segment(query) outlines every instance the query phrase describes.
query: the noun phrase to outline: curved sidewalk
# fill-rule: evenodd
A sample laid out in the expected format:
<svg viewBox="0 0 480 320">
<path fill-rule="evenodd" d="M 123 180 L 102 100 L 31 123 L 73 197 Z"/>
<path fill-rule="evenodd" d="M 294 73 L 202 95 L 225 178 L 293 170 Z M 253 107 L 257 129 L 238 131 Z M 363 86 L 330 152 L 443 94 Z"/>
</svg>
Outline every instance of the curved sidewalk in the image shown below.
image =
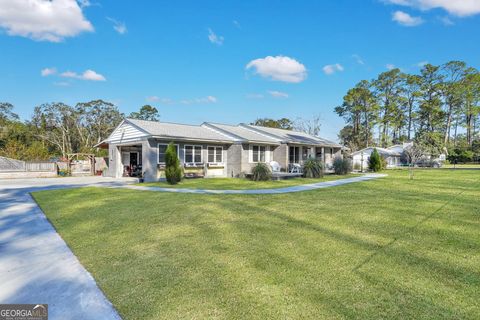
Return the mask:
<svg viewBox="0 0 480 320">
<path fill-rule="evenodd" d="M 279 188 L 271 189 L 261 189 L 239 190 L 218 190 L 198 189 L 176 188 L 148 187 L 146 186 L 130 185 L 119 186 L 119 188 L 124 188 L 136 190 L 163 192 L 183 193 L 206 194 L 277 194 L 281 194 L 299 192 L 312 190 L 326 188 L 348 184 L 358 182 L 366 181 L 384 177 L 388 174 L 367 174 L 361 176 L 336 180 L 303 185 Z M 113 188 L 118 188 L 114 186 Z"/>
</svg>

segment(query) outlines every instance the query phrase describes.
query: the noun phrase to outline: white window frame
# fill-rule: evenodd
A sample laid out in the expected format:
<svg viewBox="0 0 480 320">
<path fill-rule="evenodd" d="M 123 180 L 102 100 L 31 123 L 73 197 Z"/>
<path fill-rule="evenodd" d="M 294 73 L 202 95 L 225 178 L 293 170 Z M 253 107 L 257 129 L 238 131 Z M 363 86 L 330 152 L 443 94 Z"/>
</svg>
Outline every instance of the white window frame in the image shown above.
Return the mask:
<svg viewBox="0 0 480 320">
<path fill-rule="evenodd" d="M 262 145 L 250 145 L 250 150 L 251 158 L 250 156 L 251 162 L 252 163 L 267 163 L 268 159 L 267 158 L 267 152 L 269 151 L 267 147 L 268 146 Z M 260 160 L 260 148 L 263 147 L 264 149 L 264 161 L 255 161 L 253 155 L 254 157 L 254 150 L 253 152 L 254 147 L 258 147 L 259 149 L 258 148 L 259 155 L 259 159 L 257 160 Z"/>
<path fill-rule="evenodd" d="M 207 163 L 223 163 L 223 146 L 207 146 Z M 211 162 L 209 160 L 209 148 L 214 148 L 214 159 L 215 161 Z M 221 150 L 220 154 L 221 156 L 221 161 L 216 161 L 216 160 L 217 152 L 217 148 L 220 148 Z"/>
<path fill-rule="evenodd" d="M 201 145 L 184 145 L 184 161 L 185 165 L 186 163 L 190 164 L 203 163 L 203 146 Z M 192 162 L 186 162 L 186 148 L 188 147 L 192 147 Z M 195 147 L 200 147 L 200 151 L 201 161 L 199 162 L 195 162 Z"/>
<path fill-rule="evenodd" d="M 302 152 L 300 146 L 296 145 L 290 145 L 292 146 L 288 146 L 288 159 L 289 163 L 299 163 L 301 162 Z M 298 157 L 297 159 L 296 154 L 294 150 L 293 157 L 293 161 L 291 161 L 290 156 L 290 148 L 297 149 L 298 149 Z"/>
<path fill-rule="evenodd" d="M 157 164 L 164 165 L 165 165 L 165 162 L 160 162 L 159 160 L 159 156 L 160 152 L 159 151 L 159 147 L 160 145 L 168 147 L 169 143 L 157 143 Z M 177 150 L 177 156 L 180 160 L 179 150 L 180 152 L 179 146 L 178 144 L 174 144 Z"/>
</svg>

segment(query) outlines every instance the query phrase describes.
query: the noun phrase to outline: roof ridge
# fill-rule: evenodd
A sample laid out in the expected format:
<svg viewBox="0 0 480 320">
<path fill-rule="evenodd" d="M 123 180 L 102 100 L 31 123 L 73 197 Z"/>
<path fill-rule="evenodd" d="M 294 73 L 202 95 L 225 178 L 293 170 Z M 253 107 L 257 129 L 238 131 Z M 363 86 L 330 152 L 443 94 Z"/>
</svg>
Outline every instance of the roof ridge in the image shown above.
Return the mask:
<svg viewBox="0 0 480 320">
<path fill-rule="evenodd" d="M 156 121 L 139 119 L 131 118 L 125 118 L 125 120 L 132 121 L 137 121 L 146 122 L 154 124 L 170 124 L 186 126 L 201 127 L 201 124 L 188 124 L 175 122 L 167 121 Z"/>
<path fill-rule="evenodd" d="M 260 127 L 262 126 L 256 126 L 243 123 L 240 123 L 239 126 L 246 129 L 268 137 L 272 139 L 276 139 L 283 142 L 284 140 L 282 137 L 266 132 L 263 130 L 255 128 L 256 127 Z M 263 128 L 267 128 L 269 127 L 261 127 Z"/>
<path fill-rule="evenodd" d="M 237 135 L 221 128 L 219 128 L 213 123 L 205 122 L 200 126 L 203 127 L 204 127 L 215 132 L 217 132 L 223 135 L 233 139 L 237 139 L 240 141 L 245 141 L 245 139 L 240 136 Z"/>
</svg>

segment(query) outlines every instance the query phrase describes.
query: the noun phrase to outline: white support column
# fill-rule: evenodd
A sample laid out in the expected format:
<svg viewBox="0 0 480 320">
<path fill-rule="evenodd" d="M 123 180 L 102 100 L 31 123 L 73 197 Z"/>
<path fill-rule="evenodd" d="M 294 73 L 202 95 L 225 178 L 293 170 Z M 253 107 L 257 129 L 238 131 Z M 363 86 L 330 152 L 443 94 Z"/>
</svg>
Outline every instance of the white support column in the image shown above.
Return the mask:
<svg viewBox="0 0 480 320">
<path fill-rule="evenodd" d="M 117 163 L 115 170 L 115 178 L 119 178 L 122 177 L 123 173 L 123 161 L 122 156 L 121 147 L 116 147 L 116 158 L 119 160 L 115 163 Z"/>
</svg>

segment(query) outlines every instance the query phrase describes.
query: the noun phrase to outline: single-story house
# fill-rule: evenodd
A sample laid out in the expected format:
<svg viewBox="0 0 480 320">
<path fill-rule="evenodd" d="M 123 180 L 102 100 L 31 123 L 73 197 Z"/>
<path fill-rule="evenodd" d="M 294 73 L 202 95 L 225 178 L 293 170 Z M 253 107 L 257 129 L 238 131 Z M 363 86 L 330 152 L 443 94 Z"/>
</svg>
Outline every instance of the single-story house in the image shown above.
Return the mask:
<svg viewBox="0 0 480 320">
<path fill-rule="evenodd" d="M 283 171 L 288 171 L 292 164 L 302 164 L 305 159 L 312 157 L 322 160 L 330 168 L 335 156 L 342 156 L 342 145 L 322 138 L 301 132 L 243 124 L 233 125 L 210 123 L 206 122 L 200 125 L 192 125 L 131 119 L 125 119 L 120 124 L 110 135 L 107 139 L 96 146 L 109 149 L 108 169 L 106 175 L 113 177 L 143 174 L 145 181 L 157 181 L 164 177 L 165 159 L 165 152 L 170 141 L 175 144 L 179 158 L 186 175 L 198 175 L 206 177 L 236 177 L 250 172 L 255 163 L 277 161 Z"/>
<path fill-rule="evenodd" d="M 384 158 L 387 164 L 387 168 L 392 168 L 397 167 L 401 165 L 401 157 L 404 149 L 400 150 L 398 145 L 387 148 L 373 147 L 369 147 L 359 150 L 355 152 L 351 153 L 353 167 L 357 170 L 367 170 L 369 166 L 369 160 L 372 153 L 375 148 L 380 156 Z"/>
</svg>

